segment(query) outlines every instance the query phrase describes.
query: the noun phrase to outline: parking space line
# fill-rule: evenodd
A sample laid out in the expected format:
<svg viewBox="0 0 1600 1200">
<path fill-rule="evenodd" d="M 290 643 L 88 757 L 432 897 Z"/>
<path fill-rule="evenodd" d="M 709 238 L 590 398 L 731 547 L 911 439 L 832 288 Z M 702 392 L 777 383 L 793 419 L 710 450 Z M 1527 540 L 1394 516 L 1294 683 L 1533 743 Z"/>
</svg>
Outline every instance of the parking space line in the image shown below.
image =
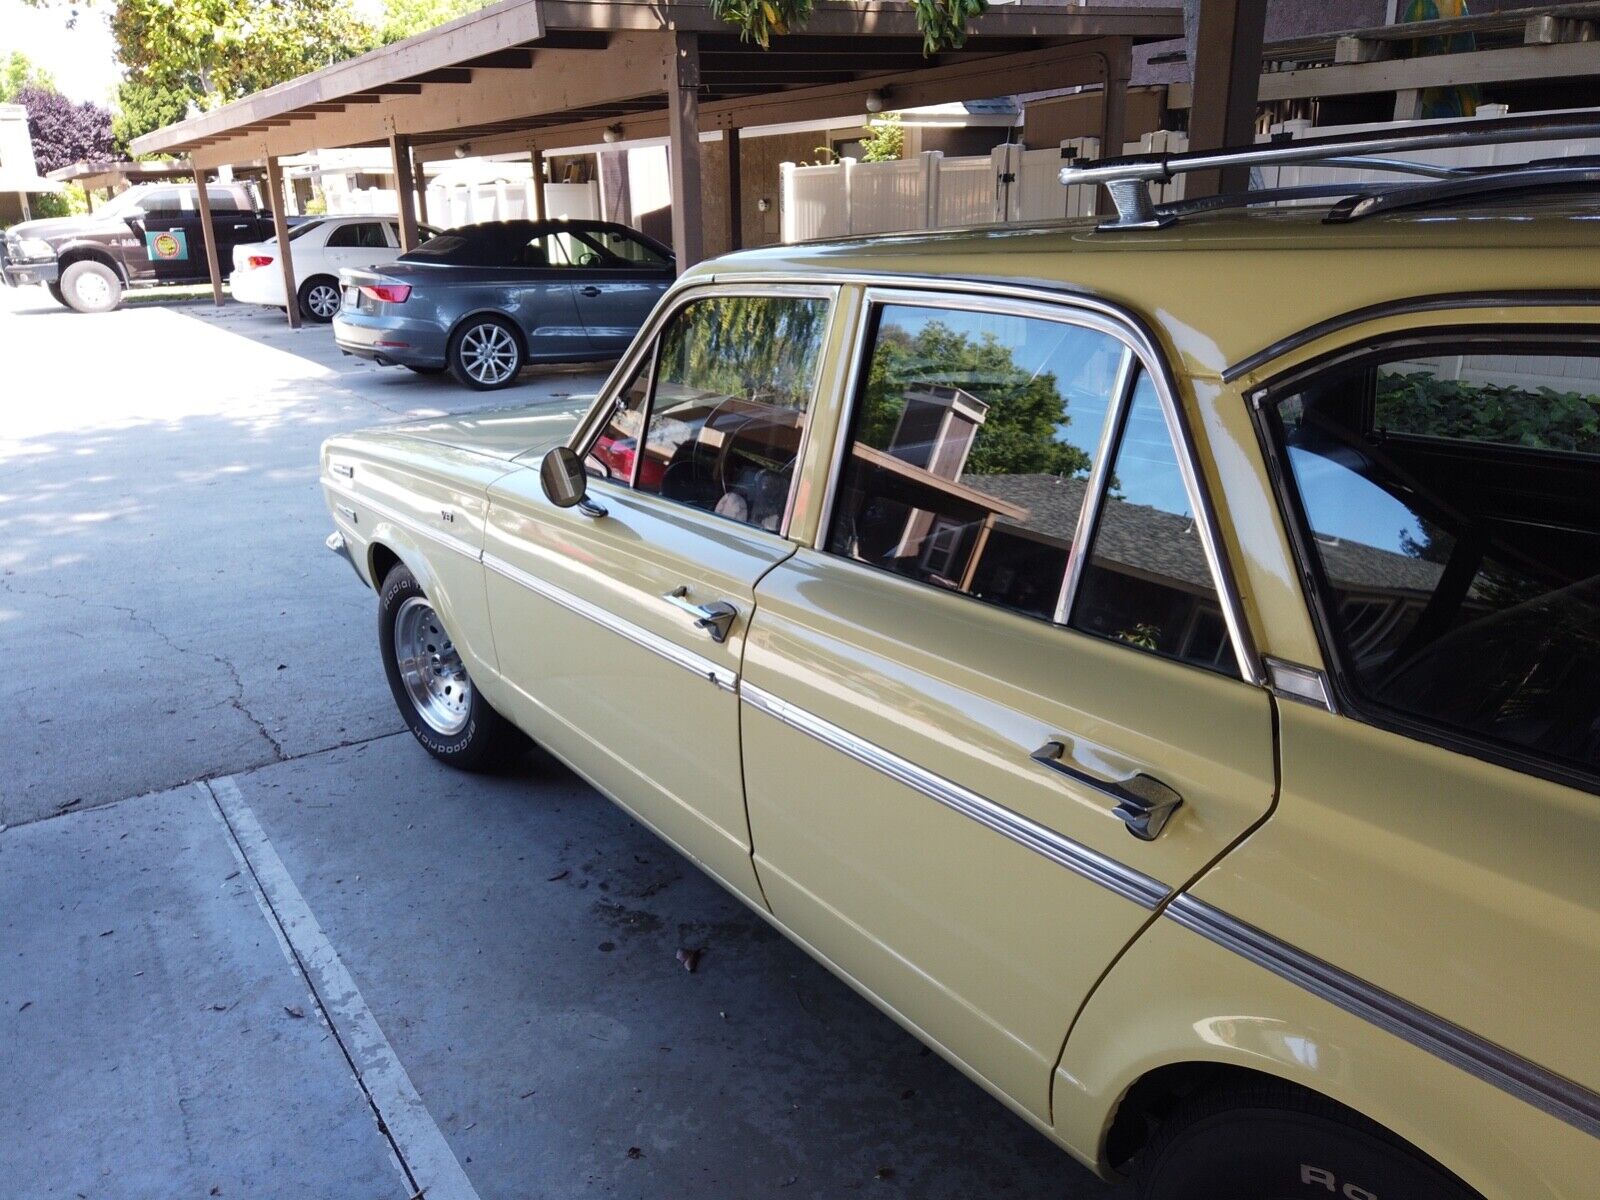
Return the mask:
<svg viewBox="0 0 1600 1200">
<path fill-rule="evenodd" d="M 196 785 L 213 804 L 242 868 L 254 880 L 257 897 L 293 968 L 304 978 L 394 1151 L 414 1196 L 426 1194 L 427 1200 L 481 1200 L 421 1098 L 356 985 L 232 778 L 224 777 Z"/>
</svg>

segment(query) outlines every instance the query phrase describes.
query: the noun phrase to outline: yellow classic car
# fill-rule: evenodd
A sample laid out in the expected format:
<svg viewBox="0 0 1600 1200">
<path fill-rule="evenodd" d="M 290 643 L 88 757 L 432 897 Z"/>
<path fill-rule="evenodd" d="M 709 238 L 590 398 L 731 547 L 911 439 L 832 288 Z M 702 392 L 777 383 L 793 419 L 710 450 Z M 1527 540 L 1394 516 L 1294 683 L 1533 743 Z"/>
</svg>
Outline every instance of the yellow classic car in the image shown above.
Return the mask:
<svg viewBox="0 0 1600 1200">
<path fill-rule="evenodd" d="M 1166 227 L 1101 229 L 1087 222 L 766 248 L 699 266 L 673 287 L 587 412 L 542 405 L 330 438 L 321 470 L 339 549 L 378 595 L 380 650 L 399 708 L 421 745 L 444 762 L 482 769 L 533 738 L 1074 1157 L 1154 1200 L 1593 1200 L 1600 1185 L 1600 212 L 1579 196 L 1515 193 L 1328 221 L 1325 207 L 1193 213 Z"/>
</svg>

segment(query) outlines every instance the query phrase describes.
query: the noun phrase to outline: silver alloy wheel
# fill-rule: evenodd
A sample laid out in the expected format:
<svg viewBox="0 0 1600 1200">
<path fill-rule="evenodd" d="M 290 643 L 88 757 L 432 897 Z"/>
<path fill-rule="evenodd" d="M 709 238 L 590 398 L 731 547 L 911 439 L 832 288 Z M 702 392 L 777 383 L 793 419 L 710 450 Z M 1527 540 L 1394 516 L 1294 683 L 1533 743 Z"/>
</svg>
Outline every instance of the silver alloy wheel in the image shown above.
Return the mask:
<svg viewBox="0 0 1600 1200">
<path fill-rule="evenodd" d="M 90 271 L 85 271 L 77 275 L 74 286 L 78 297 L 87 307 L 96 308 L 109 305 L 111 298 L 111 289 L 103 276 Z"/>
<path fill-rule="evenodd" d="M 464 370 L 476 382 L 486 385 L 498 385 L 510 378 L 516 367 L 519 351 L 510 333 L 498 323 L 487 322 L 470 327 L 461 337 L 459 352 Z"/>
<path fill-rule="evenodd" d="M 430 604 L 424 598 L 413 596 L 403 603 L 396 616 L 394 627 L 394 648 L 398 670 L 408 696 L 418 714 L 429 727 L 442 735 L 453 736 L 465 727 L 470 711 L 472 687 L 459 655 Z"/>
<path fill-rule="evenodd" d="M 340 308 L 340 294 L 338 289 L 330 284 L 322 283 L 314 286 L 307 292 L 306 303 L 312 314 L 321 319 L 330 319 Z"/>
</svg>

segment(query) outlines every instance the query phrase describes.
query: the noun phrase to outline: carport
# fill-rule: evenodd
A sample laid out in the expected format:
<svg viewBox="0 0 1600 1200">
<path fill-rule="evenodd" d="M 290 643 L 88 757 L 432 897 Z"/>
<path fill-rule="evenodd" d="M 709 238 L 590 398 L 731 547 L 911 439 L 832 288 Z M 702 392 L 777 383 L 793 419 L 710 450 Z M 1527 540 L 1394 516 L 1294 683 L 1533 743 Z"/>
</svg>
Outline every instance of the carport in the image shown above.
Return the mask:
<svg viewBox="0 0 1600 1200">
<path fill-rule="evenodd" d="M 1021 4 L 995 7 L 976 20 L 963 48 L 927 55 L 908 3 L 819 3 L 802 31 L 774 39 L 770 51 L 746 42 L 703 3 L 675 0 L 646 4 L 621 0 L 506 0 L 433 30 L 275 87 L 135 140 L 134 153 L 186 156 L 197 178 L 221 166 L 263 168 L 289 295 L 295 293 L 283 201 L 281 157 L 319 149 L 386 145 L 393 159 L 403 246 L 416 244 L 418 164 L 455 155 L 527 152 L 540 179 L 543 156 L 552 150 L 642 138 L 668 138 L 674 244 L 681 269 L 702 259 L 707 205 L 700 178 L 705 138 L 724 142 L 726 191 L 714 208 L 726 215 L 728 244 L 738 246 L 740 129 L 862 113 L 871 105 L 903 108 L 1076 86 L 1102 88 L 1102 144 L 1119 145 L 1133 45 L 1182 34 L 1182 10 L 1108 5 Z M 208 239 L 206 249 L 215 297 L 222 302 L 217 247 Z"/>
</svg>

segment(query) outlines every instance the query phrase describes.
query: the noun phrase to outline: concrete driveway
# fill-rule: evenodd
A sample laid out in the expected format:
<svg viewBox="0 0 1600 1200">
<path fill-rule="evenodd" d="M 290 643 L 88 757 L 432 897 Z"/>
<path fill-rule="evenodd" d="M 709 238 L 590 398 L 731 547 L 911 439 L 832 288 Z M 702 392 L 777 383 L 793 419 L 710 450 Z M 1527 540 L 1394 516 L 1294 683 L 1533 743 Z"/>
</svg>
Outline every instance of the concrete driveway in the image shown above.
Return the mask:
<svg viewBox="0 0 1600 1200">
<path fill-rule="evenodd" d="M 627 1197 L 1112 1197 L 1104 1187 L 572 776 L 531 761 L 521 774 L 481 780 L 444 771 L 401 732 L 374 648 L 374 599 L 320 543 L 329 527 L 316 486 L 316 447 L 329 433 L 426 414 L 562 399 L 595 389 L 603 374 L 541 369 L 495 398 L 339 356 L 325 327 L 290 332 L 276 314 L 234 306 L 141 306 L 98 317 L 67 313 L 38 289 L 0 293 L 0 629 L 10 710 L 0 751 L 0 1186 L 8 1200 L 44 1197 L 518 1198 Z M 694 974 L 676 961 L 679 948 L 705 948 Z"/>
</svg>

